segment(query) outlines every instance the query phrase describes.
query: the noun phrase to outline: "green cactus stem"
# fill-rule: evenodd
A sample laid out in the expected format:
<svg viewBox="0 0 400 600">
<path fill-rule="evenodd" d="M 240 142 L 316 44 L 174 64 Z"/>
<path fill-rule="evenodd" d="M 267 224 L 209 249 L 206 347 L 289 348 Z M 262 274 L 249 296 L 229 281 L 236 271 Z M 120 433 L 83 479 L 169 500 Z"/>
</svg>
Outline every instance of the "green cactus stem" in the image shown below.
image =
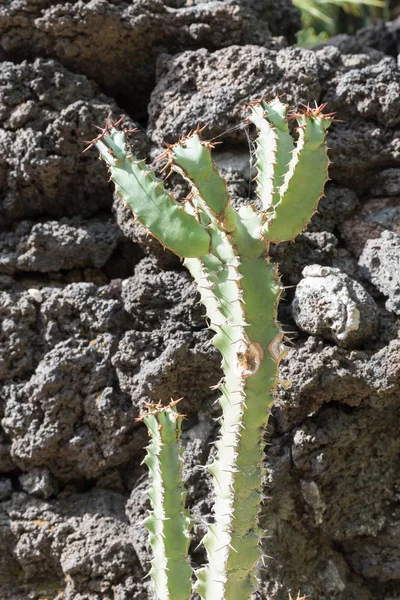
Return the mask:
<svg viewBox="0 0 400 600">
<path fill-rule="evenodd" d="M 316 212 L 319 200 L 323 194 L 325 184 L 328 179 L 328 171 L 329 161 L 325 142 L 326 132 L 331 122 L 322 112 L 323 106 L 313 110 L 309 108 L 306 112 L 291 115 L 290 118 L 296 118 L 298 125 L 298 140 L 291 159 L 284 176 L 283 183 L 279 190 L 279 200 L 275 203 L 274 210 L 266 226 L 265 236 L 272 242 L 279 242 L 294 239 L 299 233 L 305 229 L 312 216 Z"/>
<path fill-rule="evenodd" d="M 137 162 L 131 155 L 123 133 L 110 124 L 94 142 L 108 165 L 116 187 L 138 218 L 165 246 L 182 256 L 198 287 L 211 329 L 215 332 L 214 345 L 221 352 L 224 378 L 220 386 L 221 428 L 217 446 L 217 457 L 209 467 L 213 480 L 215 497 L 214 520 L 204 539 L 208 562 L 196 572 L 195 590 L 203 600 L 249 600 L 256 584 L 255 570 L 260 557 L 260 539 L 263 534 L 257 525 L 264 468 L 264 432 L 273 401 L 279 362 L 283 355 L 282 341 L 284 336 L 277 317 L 281 288 L 277 266 L 269 261 L 269 244 L 292 239 L 304 229 L 315 211 L 327 178 L 328 160 L 325 137 L 333 115 L 323 113 L 324 106 L 305 109 L 289 116 L 298 122 L 298 140 L 296 146 L 289 132 L 287 108 L 278 98 L 268 102 L 260 101 L 250 104 L 250 119 L 258 130 L 256 142 L 257 193 L 263 210 L 257 211 L 254 205 L 244 206 L 237 211 L 232 208 L 226 185 L 215 167 L 211 156 L 212 144 L 202 140 L 200 129 L 167 147 L 164 156 L 170 169 L 180 174 L 191 187 L 190 197 L 180 206 L 143 163 Z M 143 206 L 149 195 L 154 199 Z M 185 226 L 186 234 L 178 239 Z"/>
<path fill-rule="evenodd" d="M 190 539 L 191 521 L 189 513 L 185 509 L 185 500 L 186 494 L 182 484 L 181 471 L 182 463 L 180 441 L 181 424 L 183 416 L 178 413 L 175 406 L 176 401 L 163 408 L 161 404 L 149 406 L 149 413 L 139 419 L 145 422 L 151 439 L 144 462 L 148 467 L 152 484 L 148 494 L 153 509 L 144 523 L 149 532 L 150 543 L 153 553 L 152 566 L 150 572 L 159 600 L 186 600 L 190 597 L 192 571 L 188 562 L 188 551 Z"/>
</svg>

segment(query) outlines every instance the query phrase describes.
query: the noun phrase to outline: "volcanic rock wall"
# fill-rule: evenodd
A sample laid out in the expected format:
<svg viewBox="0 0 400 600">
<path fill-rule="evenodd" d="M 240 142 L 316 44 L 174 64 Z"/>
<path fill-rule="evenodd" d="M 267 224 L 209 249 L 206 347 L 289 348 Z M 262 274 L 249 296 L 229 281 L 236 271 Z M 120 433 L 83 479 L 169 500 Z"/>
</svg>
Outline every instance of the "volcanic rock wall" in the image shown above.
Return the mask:
<svg viewBox="0 0 400 600">
<path fill-rule="evenodd" d="M 200 123 L 207 123 L 206 136 L 223 142 L 214 153 L 235 204 L 250 201 L 253 173 L 248 159 L 251 136 L 244 123 L 246 101 L 285 92 L 288 103 L 326 102 L 342 121 L 332 126 L 329 136 L 331 177 L 318 213 L 296 243 L 274 247 L 287 290 L 280 317 L 294 341 L 281 367 L 280 389 L 269 434 L 267 496 L 261 520 L 266 533 L 264 566 L 260 571 L 259 599 L 284 600 L 300 591 L 312 600 L 393 600 L 400 597 L 399 423 L 400 413 L 400 86 L 398 26 L 382 24 L 351 37 L 341 36 L 313 51 L 291 47 L 300 17 L 289 1 L 197 2 L 146 0 L 97 0 L 60 3 L 55 0 L 5 0 L 0 7 L 0 338 L 0 597 L 5 600 L 146 600 L 152 597 L 147 574 L 149 553 L 142 521 L 146 511 L 147 475 L 141 464 L 147 436 L 143 426 L 134 422 L 145 402 L 184 396 L 182 407 L 188 416 L 184 433 L 188 503 L 197 521 L 192 548 L 193 564 L 205 558 L 197 547 L 212 506 L 208 477 L 202 468 L 217 434 L 215 396 L 210 387 L 220 379 L 218 354 L 214 351 L 190 278 L 177 259 L 148 237 L 107 183 L 106 170 L 93 151 L 82 154 L 83 140 L 92 138 L 109 111 L 116 119 L 125 111 L 127 125 L 142 129 L 131 139 L 136 155 L 154 157 L 160 152 L 163 140 L 172 141 Z M 179 179 L 171 180 L 176 192 L 185 194 Z"/>
</svg>

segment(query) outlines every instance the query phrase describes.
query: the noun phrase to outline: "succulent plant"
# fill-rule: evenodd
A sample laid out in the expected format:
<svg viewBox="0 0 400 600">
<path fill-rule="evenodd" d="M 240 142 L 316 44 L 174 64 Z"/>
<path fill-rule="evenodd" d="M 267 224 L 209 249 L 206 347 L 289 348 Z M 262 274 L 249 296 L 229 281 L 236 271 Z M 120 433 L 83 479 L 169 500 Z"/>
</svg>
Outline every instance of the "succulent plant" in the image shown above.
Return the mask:
<svg viewBox="0 0 400 600">
<path fill-rule="evenodd" d="M 323 193 L 329 166 L 325 137 L 334 115 L 323 113 L 325 105 L 306 108 L 288 115 L 286 106 L 277 98 L 267 102 L 262 100 L 251 103 L 249 120 L 257 127 L 256 154 L 258 211 L 254 203 L 236 210 L 232 207 L 225 183 L 215 166 L 211 154 L 213 143 L 202 140 L 200 128 L 168 147 L 164 154 L 167 166 L 185 179 L 192 191 L 184 203 L 177 202 L 147 165 L 132 155 L 127 139 L 129 132 L 108 121 L 97 138 L 88 143 L 96 146 L 107 165 L 116 189 L 132 210 L 134 215 L 160 243 L 181 257 L 195 280 L 206 311 L 210 329 L 215 332 L 213 343 L 221 354 L 224 377 L 219 386 L 222 413 L 220 434 L 216 443 L 217 457 L 208 467 L 213 477 L 215 498 L 214 519 L 204 539 L 208 563 L 195 572 L 194 590 L 205 600 L 248 600 L 256 586 L 255 568 L 260 558 L 260 540 L 264 534 L 257 525 L 262 492 L 264 449 L 264 432 L 272 406 L 279 362 L 284 354 L 284 334 L 276 316 L 282 289 L 277 267 L 269 258 L 269 244 L 293 239 L 307 226 Z M 146 460 L 152 480 L 150 495 L 154 511 L 147 521 L 154 554 L 151 571 L 160 600 L 181 600 L 190 596 L 190 571 L 187 561 L 189 521 L 183 505 L 184 493 L 178 476 L 180 472 L 180 455 L 174 444 L 177 438 L 173 433 L 173 425 L 180 422 L 175 408 L 157 406 L 145 419 L 152 439 Z M 297 121 L 298 140 L 295 145 L 287 124 L 291 118 Z M 176 487 L 172 494 L 170 484 Z"/>
</svg>

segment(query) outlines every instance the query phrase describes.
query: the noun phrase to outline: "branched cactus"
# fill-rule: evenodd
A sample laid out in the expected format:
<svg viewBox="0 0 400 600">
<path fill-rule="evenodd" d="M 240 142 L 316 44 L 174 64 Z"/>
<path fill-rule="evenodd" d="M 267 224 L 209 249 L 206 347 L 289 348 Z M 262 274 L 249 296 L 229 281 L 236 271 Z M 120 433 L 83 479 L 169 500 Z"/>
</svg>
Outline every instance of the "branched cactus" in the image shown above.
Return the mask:
<svg viewBox="0 0 400 600">
<path fill-rule="evenodd" d="M 197 285 L 206 310 L 210 328 L 215 332 L 214 345 L 221 352 L 224 377 L 220 385 L 221 427 L 216 460 L 208 467 L 213 477 L 215 498 L 214 521 L 204 539 L 208 563 L 196 572 L 195 590 L 203 600 L 248 600 L 254 590 L 256 565 L 260 557 L 260 540 L 263 534 L 257 524 L 263 473 L 264 447 L 263 435 L 273 401 L 279 362 L 283 355 L 283 332 L 276 316 L 281 290 L 277 266 L 270 262 L 268 254 L 270 243 L 291 240 L 306 227 L 316 209 L 327 179 L 328 160 L 325 136 L 333 115 L 323 113 L 324 105 L 287 115 L 287 108 L 278 98 L 268 102 L 261 100 L 250 104 L 250 120 L 258 130 L 256 143 L 257 193 L 261 211 L 252 205 L 242 207 L 237 211 L 232 208 L 225 184 L 211 158 L 212 143 L 201 140 L 200 129 L 168 146 L 164 156 L 171 170 L 180 174 L 189 183 L 191 194 L 182 205 L 178 203 L 144 162 L 135 160 L 126 139 L 127 132 L 108 122 L 98 137 L 89 144 L 95 145 L 106 162 L 117 190 L 143 225 L 165 246 L 183 258 Z M 164 570 L 162 577 L 171 566 L 166 552 L 153 545 L 158 567 L 153 560 L 153 568 Z M 186 572 L 180 590 L 159 593 L 161 599 L 175 600 L 188 597 Z M 159 454 L 160 470 L 176 471 L 171 453 Z M 297 119 L 298 140 L 295 146 L 288 129 L 288 119 Z M 148 420 L 153 441 L 165 425 Z M 151 469 L 153 495 L 164 486 Z M 181 544 L 181 561 L 186 557 L 186 545 Z M 161 501 L 152 499 L 155 516 L 161 508 L 154 503 Z M 160 419 L 167 419 L 167 413 L 160 411 Z"/>
</svg>

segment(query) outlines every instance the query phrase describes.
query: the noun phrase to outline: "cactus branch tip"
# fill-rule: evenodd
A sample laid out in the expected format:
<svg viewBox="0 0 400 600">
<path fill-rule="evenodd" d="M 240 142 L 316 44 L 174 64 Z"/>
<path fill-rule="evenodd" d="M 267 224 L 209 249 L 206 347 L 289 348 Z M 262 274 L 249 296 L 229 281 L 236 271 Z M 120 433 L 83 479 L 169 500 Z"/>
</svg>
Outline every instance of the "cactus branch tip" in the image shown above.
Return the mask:
<svg viewBox="0 0 400 600">
<path fill-rule="evenodd" d="M 112 129 L 117 129 L 120 125 L 122 121 L 126 118 L 126 115 L 122 115 L 116 122 L 113 121 L 111 112 L 106 116 L 105 126 L 101 127 L 97 125 L 93 125 L 96 129 L 100 130 L 101 133 L 92 140 L 84 140 L 83 143 L 88 145 L 87 146 L 82 153 L 87 151 L 94 146 L 98 142 L 102 140 Z M 122 130 L 125 135 L 127 135 L 141 131 L 137 128 L 129 129 L 125 128 Z"/>
<path fill-rule="evenodd" d="M 146 407 L 146 412 L 140 416 L 135 419 L 136 422 L 141 422 L 149 415 L 156 415 L 160 413 L 165 412 L 170 409 L 174 408 L 176 405 L 182 401 L 183 397 L 173 401 L 172 397 L 169 404 L 165 405 L 160 401 L 157 403 L 144 403 L 145 409 Z M 182 414 L 178 413 L 177 412 L 177 416 L 184 418 L 187 416 Z"/>
<path fill-rule="evenodd" d="M 325 113 L 323 112 L 326 107 L 328 103 L 326 102 L 319 105 L 315 101 L 315 105 L 313 108 L 308 102 L 307 105 L 300 103 L 300 110 L 296 112 L 292 112 L 287 115 L 286 119 L 297 119 L 303 117 L 314 118 L 321 117 L 329 120 L 332 122 L 344 122 L 334 118 L 337 112 Z"/>
</svg>

